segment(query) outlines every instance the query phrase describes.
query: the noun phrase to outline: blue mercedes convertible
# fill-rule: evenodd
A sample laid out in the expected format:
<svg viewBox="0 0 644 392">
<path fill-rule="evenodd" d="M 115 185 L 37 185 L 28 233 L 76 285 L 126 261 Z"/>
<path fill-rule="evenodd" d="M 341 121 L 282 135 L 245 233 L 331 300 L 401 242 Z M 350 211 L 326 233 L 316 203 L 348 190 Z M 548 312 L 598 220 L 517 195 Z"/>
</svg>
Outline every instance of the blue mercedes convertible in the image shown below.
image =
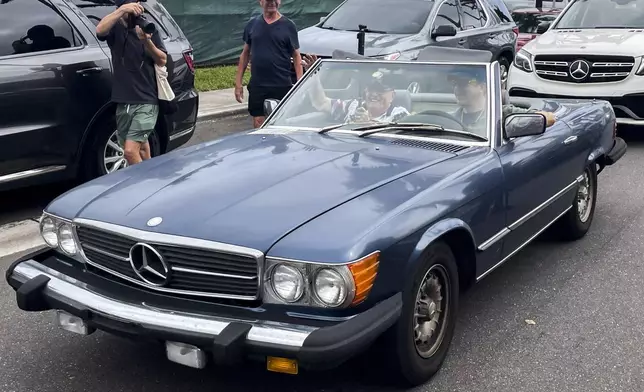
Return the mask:
<svg viewBox="0 0 644 392">
<path fill-rule="evenodd" d="M 467 61 L 396 61 L 348 59 L 317 60 L 281 102 L 266 101 L 267 120 L 262 127 L 179 150 L 99 178 L 71 190 L 47 205 L 39 226 L 47 248 L 19 259 L 7 270 L 6 279 L 15 290 L 19 308 L 26 311 L 54 310 L 59 327 L 86 336 L 97 329 L 138 339 L 150 338 L 165 346 L 169 360 L 201 369 L 209 363 L 231 365 L 246 360 L 263 361 L 269 371 L 296 374 L 302 369 L 333 368 L 377 342 L 386 351 L 383 359 L 409 384 L 422 384 L 438 371 L 447 354 L 457 318 L 459 294 L 503 264 L 546 229 L 570 241 L 583 237 L 590 229 L 597 200 L 598 173 L 625 155 L 627 145 L 616 134 L 616 116 L 608 101 L 511 100 L 502 92 L 498 63 Z"/>
</svg>

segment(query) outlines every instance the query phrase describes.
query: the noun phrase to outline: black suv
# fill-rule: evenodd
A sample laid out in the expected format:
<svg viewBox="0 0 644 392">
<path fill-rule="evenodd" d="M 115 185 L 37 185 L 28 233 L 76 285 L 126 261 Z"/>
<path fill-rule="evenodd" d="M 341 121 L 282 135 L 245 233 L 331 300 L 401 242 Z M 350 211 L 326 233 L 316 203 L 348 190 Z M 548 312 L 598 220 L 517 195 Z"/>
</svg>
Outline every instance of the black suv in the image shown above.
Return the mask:
<svg viewBox="0 0 644 392">
<path fill-rule="evenodd" d="M 98 41 L 95 34 L 95 27 L 101 19 L 116 8 L 112 0 L 0 0 L 0 191 L 38 183 L 72 179 L 86 180 L 120 169 L 126 165 L 122 150 L 116 142 L 114 112 L 116 107 L 110 102 L 112 77 L 110 53 L 106 43 Z M 154 133 L 149 137 L 153 157 L 187 143 L 194 132 L 198 106 L 198 95 L 194 87 L 194 67 L 191 46 L 182 31 L 162 5 L 153 0 L 142 3 L 146 10 L 146 17 L 155 23 L 168 51 L 168 79 L 176 95 L 178 109 L 171 115 L 160 115 Z"/>
<path fill-rule="evenodd" d="M 469 49 L 487 50 L 493 53 L 493 59 L 499 61 L 501 67 L 503 81 L 507 80 L 507 73 L 514 58 L 518 29 L 503 0 L 346 0 L 317 24 L 300 31 L 299 36 L 302 53 L 314 54 L 320 57 L 330 57 L 335 49 L 356 53 L 358 46 L 357 33 L 359 25 L 365 26 L 370 32 L 366 33 L 364 55 L 389 60 L 415 60 L 420 50 L 428 46 L 442 46 Z"/>
</svg>

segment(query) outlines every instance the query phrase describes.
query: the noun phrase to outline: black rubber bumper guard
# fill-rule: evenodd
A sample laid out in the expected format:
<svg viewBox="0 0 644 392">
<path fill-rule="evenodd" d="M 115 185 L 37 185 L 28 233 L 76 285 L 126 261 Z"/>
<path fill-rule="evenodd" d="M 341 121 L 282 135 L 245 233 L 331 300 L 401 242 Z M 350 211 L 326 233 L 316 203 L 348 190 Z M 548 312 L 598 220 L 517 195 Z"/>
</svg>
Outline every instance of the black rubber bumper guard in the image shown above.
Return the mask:
<svg viewBox="0 0 644 392">
<path fill-rule="evenodd" d="M 301 367 L 309 368 L 332 368 L 363 351 L 399 319 L 402 308 L 402 294 L 398 293 L 379 303 L 367 310 L 347 320 L 334 325 L 315 329 L 306 337 L 301 347 L 286 346 L 247 340 L 247 335 L 253 326 L 251 322 L 231 322 L 217 335 L 206 335 L 199 333 L 190 333 L 117 319 L 94 311 L 81 304 L 68 301 L 47 288 L 51 279 L 43 273 L 23 282 L 19 281 L 14 273 L 15 267 L 26 261 L 34 262 L 33 257 L 43 252 L 42 250 L 19 259 L 11 265 L 6 274 L 7 281 L 16 291 L 16 298 L 19 308 L 25 311 L 42 311 L 56 309 L 64 311 L 84 320 L 90 328 L 90 333 L 97 329 L 128 337 L 180 342 L 194 345 L 212 354 L 215 363 L 224 364 L 234 364 L 254 356 L 276 356 L 297 359 Z"/>
</svg>

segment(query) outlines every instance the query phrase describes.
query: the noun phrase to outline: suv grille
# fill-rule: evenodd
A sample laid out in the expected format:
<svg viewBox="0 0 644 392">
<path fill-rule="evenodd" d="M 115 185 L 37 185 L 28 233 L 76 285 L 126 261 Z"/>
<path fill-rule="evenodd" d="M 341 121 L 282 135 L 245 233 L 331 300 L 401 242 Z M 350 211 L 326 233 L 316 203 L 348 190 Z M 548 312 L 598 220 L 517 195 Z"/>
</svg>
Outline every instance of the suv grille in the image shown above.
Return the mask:
<svg viewBox="0 0 644 392">
<path fill-rule="evenodd" d="M 536 55 L 534 61 L 535 71 L 540 78 L 550 80 L 573 83 L 588 83 L 611 82 L 619 81 L 625 79 L 630 73 L 634 65 L 634 58 L 627 56 L 580 55 Z"/>
<path fill-rule="evenodd" d="M 254 257 L 243 255 L 234 255 L 218 251 L 151 243 L 147 243 L 162 256 L 169 269 L 169 281 L 161 287 L 149 285 L 136 274 L 130 263 L 129 256 L 130 250 L 138 241 L 114 233 L 93 228 L 78 226 L 76 232 L 87 262 L 87 267 L 89 271 L 102 276 L 106 272 L 131 282 L 160 291 L 197 296 L 249 300 L 258 299 L 259 290 L 259 263 Z"/>
</svg>

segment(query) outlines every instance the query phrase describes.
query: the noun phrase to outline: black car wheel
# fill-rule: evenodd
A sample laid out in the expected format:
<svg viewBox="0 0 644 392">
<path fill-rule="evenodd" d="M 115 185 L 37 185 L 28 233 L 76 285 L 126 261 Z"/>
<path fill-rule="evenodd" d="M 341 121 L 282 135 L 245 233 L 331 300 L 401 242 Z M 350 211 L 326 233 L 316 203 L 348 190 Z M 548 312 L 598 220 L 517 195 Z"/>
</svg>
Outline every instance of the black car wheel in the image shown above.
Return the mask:
<svg viewBox="0 0 644 392">
<path fill-rule="evenodd" d="M 510 66 L 510 62 L 509 61 L 506 57 L 502 56 L 501 55 L 498 60 L 500 68 L 501 84 L 501 89 L 506 89 Z"/>
<path fill-rule="evenodd" d="M 428 381 L 440 368 L 447 354 L 453 335 L 457 314 L 459 290 L 458 272 L 455 258 L 449 246 L 440 241 L 431 245 L 426 251 L 425 256 L 405 289 L 401 317 L 388 333 L 387 340 L 387 356 L 395 362 L 393 367 L 397 368 L 401 380 L 406 384 L 415 386 Z"/>
<path fill-rule="evenodd" d="M 124 168 L 128 166 L 124 153 L 123 148 L 119 146 L 116 134 L 116 125 L 113 117 L 97 125 L 94 129 L 95 133 L 92 141 L 86 154 L 86 180 L 107 174 Z M 161 145 L 157 132 L 155 131 L 150 135 L 149 140 L 152 157 L 160 155 Z"/>
<path fill-rule="evenodd" d="M 569 211 L 559 219 L 555 226 L 558 237 L 564 240 L 576 240 L 582 238 L 589 230 L 594 216 L 597 194 L 597 174 L 595 162 L 586 168 L 581 176 L 577 189 L 573 203 Z"/>
</svg>

